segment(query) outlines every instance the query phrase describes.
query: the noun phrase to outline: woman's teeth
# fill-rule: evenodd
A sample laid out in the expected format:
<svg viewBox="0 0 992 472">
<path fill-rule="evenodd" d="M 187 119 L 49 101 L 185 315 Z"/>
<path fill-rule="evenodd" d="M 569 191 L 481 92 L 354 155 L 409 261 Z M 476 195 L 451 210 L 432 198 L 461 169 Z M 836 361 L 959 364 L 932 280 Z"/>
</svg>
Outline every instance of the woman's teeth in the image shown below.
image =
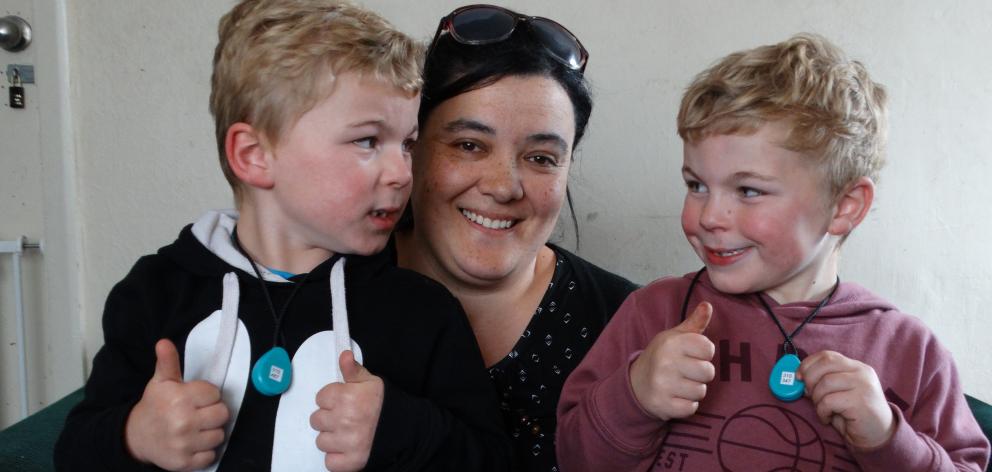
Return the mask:
<svg viewBox="0 0 992 472">
<path fill-rule="evenodd" d="M 470 211 L 462 209 L 461 212 L 467 219 L 475 223 L 490 229 L 504 229 L 512 227 L 514 225 L 514 221 L 510 220 L 504 220 L 492 219 L 478 215 Z"/>
<path fill-rule="evenodd" d="M 715 254 L 722 257 L 728 257 L 740 254 L 741 253 L 745 251 L 742 247 L 741 249 L 737 249 L 725 251 L 714 251 Z"/>
</svg>

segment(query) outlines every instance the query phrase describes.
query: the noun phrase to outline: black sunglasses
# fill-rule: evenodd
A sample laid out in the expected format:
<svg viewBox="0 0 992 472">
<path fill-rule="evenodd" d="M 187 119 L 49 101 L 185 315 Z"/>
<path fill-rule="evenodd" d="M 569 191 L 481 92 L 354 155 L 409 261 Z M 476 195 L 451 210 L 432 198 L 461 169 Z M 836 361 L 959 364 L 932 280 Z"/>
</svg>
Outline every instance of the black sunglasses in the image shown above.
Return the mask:
<svg viewBox="0 0 992 472">
<path fill-rule="evenodd" d="M 478 4 L 460 7 L 441 19 L 439 26 L 428 52 L 429 56 L 438 40 L 443 34 L 448 34 L 459 43 L 470 45 L 480 45 L 497 43 L 508 39 L 521 22 L 526 23 L 534 35 L 542 44 L 551 56 L 572 70 L 583 72 L 588 59 L 588 53 L 576 37 L 570 31 L 560 24 L 547 18 L 523 15 L 501 7 L 490 5 Z"/>
</svg>

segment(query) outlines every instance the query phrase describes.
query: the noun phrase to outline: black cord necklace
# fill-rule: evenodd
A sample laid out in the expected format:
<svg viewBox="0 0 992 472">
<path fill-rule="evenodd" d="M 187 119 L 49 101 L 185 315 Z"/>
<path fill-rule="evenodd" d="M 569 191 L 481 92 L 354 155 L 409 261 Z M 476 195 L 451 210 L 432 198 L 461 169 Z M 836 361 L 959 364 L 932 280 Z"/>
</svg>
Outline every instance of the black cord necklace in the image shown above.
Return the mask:
<svg viewBox="0 0 992 472">
<path fill-rule="evenodd" d="M 837 290 L 841 280 L 837 277 L 835 284 L 829 293 L 791 334 L 787 333 L 782 325 L 760 293 L 755 293 L 765 310 L 774 322 L 784 337 L 783 356 L 778 360 L 773 368 L 769 378 L 769 386 L 774 396 L 783 401 L 793 401 L 801 397 L 805 388 L 805 383 L 795 378 L 795 374 L 801 362 L 798 356 L 798 351 L 792 339 L 798 335 L 802 328 L 814 318 L 822 308 L 826 306 Z M 703 267 L 693 277 L 683 302 L 681 312 L 681 320 L 685 321 L 690 297 L 697 283 L 707 268 Z"/>
<path fill-rule="evenodd" d="M 830 300 L 838 288 L 840 281 L 838 277 L 832 289 L 828 294 L 791 334 L 786 333 L 785 329 L 776 316 L 760 292 L 755 294 L 761 303 L 767 313 L 775 323 L 784 338 L 783 349 L 783 353 L 789 353 L 790 347 L 793 354 L 798 354 L 798 350 L 792 340 L 802 329 L 805 325 L 815 317 L 818 313 Z"/>
<path fill-rule="evenodd" d="M 802 396 L 805 389 L 805 383 L 796 378 L 796 373 L 801 363 L 793 338 L 798 335 L 804 326 L 812 320 L 834 295 L 840 284 L 839 276 L 837 278 L 835 284 L 828 294 L 791 334 L 788 334 L 760 292 L 755 294 L 761 303 L 766 312 L 776 325 L 784 338 L 782 357 L 776 363 L 769 377 L 769 386 L 774 396 L 780 400 L 789 402 L 796 400 Z"/>
<path fill-rule="evenodd" d="M 284 344 L 285 340 L 281 330 L 282 322 L 289 307 L 299 290 L 306 282 L 312 272 L 308 272 L 299 282 L 295 283 L 292 291 L 279 312 L 276 311 L 265 282 L 254 260 L 242 247 L 237 236 L 237 229 L 235 228 L 232 235 L 232 240 L 235 247 L 248 261 L 252 268 L 260 285 L 274 322 L 273 341 L 273 347 L 257 360 L 251 371 L 252 383 L 257 390 L 264 395 L 269 396 L 279 395 L 288 389 L 292 380 L 292 364 L 286 350 L 280 346 L 280 340 Z"/>
</svg>

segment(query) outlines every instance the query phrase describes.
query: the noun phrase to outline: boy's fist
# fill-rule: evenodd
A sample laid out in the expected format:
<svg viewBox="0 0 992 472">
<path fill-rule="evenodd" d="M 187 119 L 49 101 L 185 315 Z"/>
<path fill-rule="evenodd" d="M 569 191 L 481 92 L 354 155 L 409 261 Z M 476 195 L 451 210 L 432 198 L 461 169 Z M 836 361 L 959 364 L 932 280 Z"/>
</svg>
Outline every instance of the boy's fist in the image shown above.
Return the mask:
<svg viewBox="0 0 992 472">
<path fill-rule="evenodd" d="M 708 325 L 712 315 L 713 307 L 704 301 L 679 325 L 657 334 L 630 367 L 631 384 L 636 399 L 645 410 L 664 421 L 691 416 L 698 409 L 699 402 L 706 396 L 706 384 L 715 377 L 715 369 L 711 361 L 715 353 L 715 345 L 702 334 Z"/>
<path fill-rule="evenodd" d="M 229 410 L 221 400 L 221 394 L 216 386 L 201 380 L 183 383 L 178 353 L 173 343 L 166 339 L 160 339 L 155 347 L 156 359 L 155 373 L 148 383 L 140 400 L 131 411 L 125 424 L 125 444 L 134 458 L 142 462 L 149 462 L 168 470 L 193 470 L 202 468 L 212 463 L 217 458 L 214 449 L 222 443 L 224 438 L 224 426 L 229 418 Z"/>
<path fill-rule="evenodd" d="M 813 402 L 817 415 L 822 423 L 832 425 L 849 444 L 859 449 L 873 449 L 886 443 L 894 433 L 894 416 L 875 372 L 870 366 L 833 351 L 820 351 L 803 360 L 796 376 L 806 383 L 806 394 Z"/>
<path fill-rule="evenodd" d="M 317 392 L 316 401 L 318 408 L 310 417 L 310 426 L 319 433 L 316 440 L 317 447 L 325 453 L 325 467 L 335 472 L 360 471 L 367 463 L 381 410 L 384 396 L 384 384 L 381 378 L 374 375 L 356 362 L 351 351 L 344 351 L 339 358 L 339 365 L 345 383 L 330 383 Z"/>
</svg>

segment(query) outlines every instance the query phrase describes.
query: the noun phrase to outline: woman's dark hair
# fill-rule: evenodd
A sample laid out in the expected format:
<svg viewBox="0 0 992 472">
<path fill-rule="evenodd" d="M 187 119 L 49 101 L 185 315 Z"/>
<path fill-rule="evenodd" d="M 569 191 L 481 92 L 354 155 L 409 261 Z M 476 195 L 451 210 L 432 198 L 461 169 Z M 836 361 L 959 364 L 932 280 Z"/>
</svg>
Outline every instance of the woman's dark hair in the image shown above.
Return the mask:
<svg viewBox="0 0 992 472">
<path fill-rule="evenodd" d="M 575 121 L 575 134 L 572 148 L 576 147 L 584 134 L 592 109 L 592 97 L 587 83 L 582 72 L 569 68 L 550 55 L 543 44 L 532 34 L 527 24 L 523 23 L 505 40 L 491 44 L 479 45 L 462 44 L 447 35 L 440 36 L 431 44 L 424 68 L 424 85 L 419 113 L 419 122 L 423 125 L 433 110 L 443 102 L 458 95 L 487 86 L 505 77 L 512 76 L 544 76 L 555 80 L 566 92 L 573 106 Z"/>
<path fill-rule="evenodd" d="M 461 94 L 485 87 L 509 76 L 541 76 L 553 79 L 565 90 L 572 104 L 575 123 L 575 134 L 572 145 L 573 151 L 583 137 L 593 106 L 591 92 L 582 72 L 570 68 L 551 56 L 540 41 L 530 30 L 528 24 L 520 23 L 508 39 L 496 43 L 481 45 L 462 44 L 447 35 L 441 35 L 430 45 L 424 67 L 424 84 L 418 118 L 422 131 L 428 118 L 435 108 L 445 101 Z M 572 205 L 572 198 L 566 186 L 566 197 L 576 235 L 576 245 L 579 241 L 577 220 Z M 409 207 L 398 225 L 398 229 L 412 228 L 412 215 Z"/>
</svg>

